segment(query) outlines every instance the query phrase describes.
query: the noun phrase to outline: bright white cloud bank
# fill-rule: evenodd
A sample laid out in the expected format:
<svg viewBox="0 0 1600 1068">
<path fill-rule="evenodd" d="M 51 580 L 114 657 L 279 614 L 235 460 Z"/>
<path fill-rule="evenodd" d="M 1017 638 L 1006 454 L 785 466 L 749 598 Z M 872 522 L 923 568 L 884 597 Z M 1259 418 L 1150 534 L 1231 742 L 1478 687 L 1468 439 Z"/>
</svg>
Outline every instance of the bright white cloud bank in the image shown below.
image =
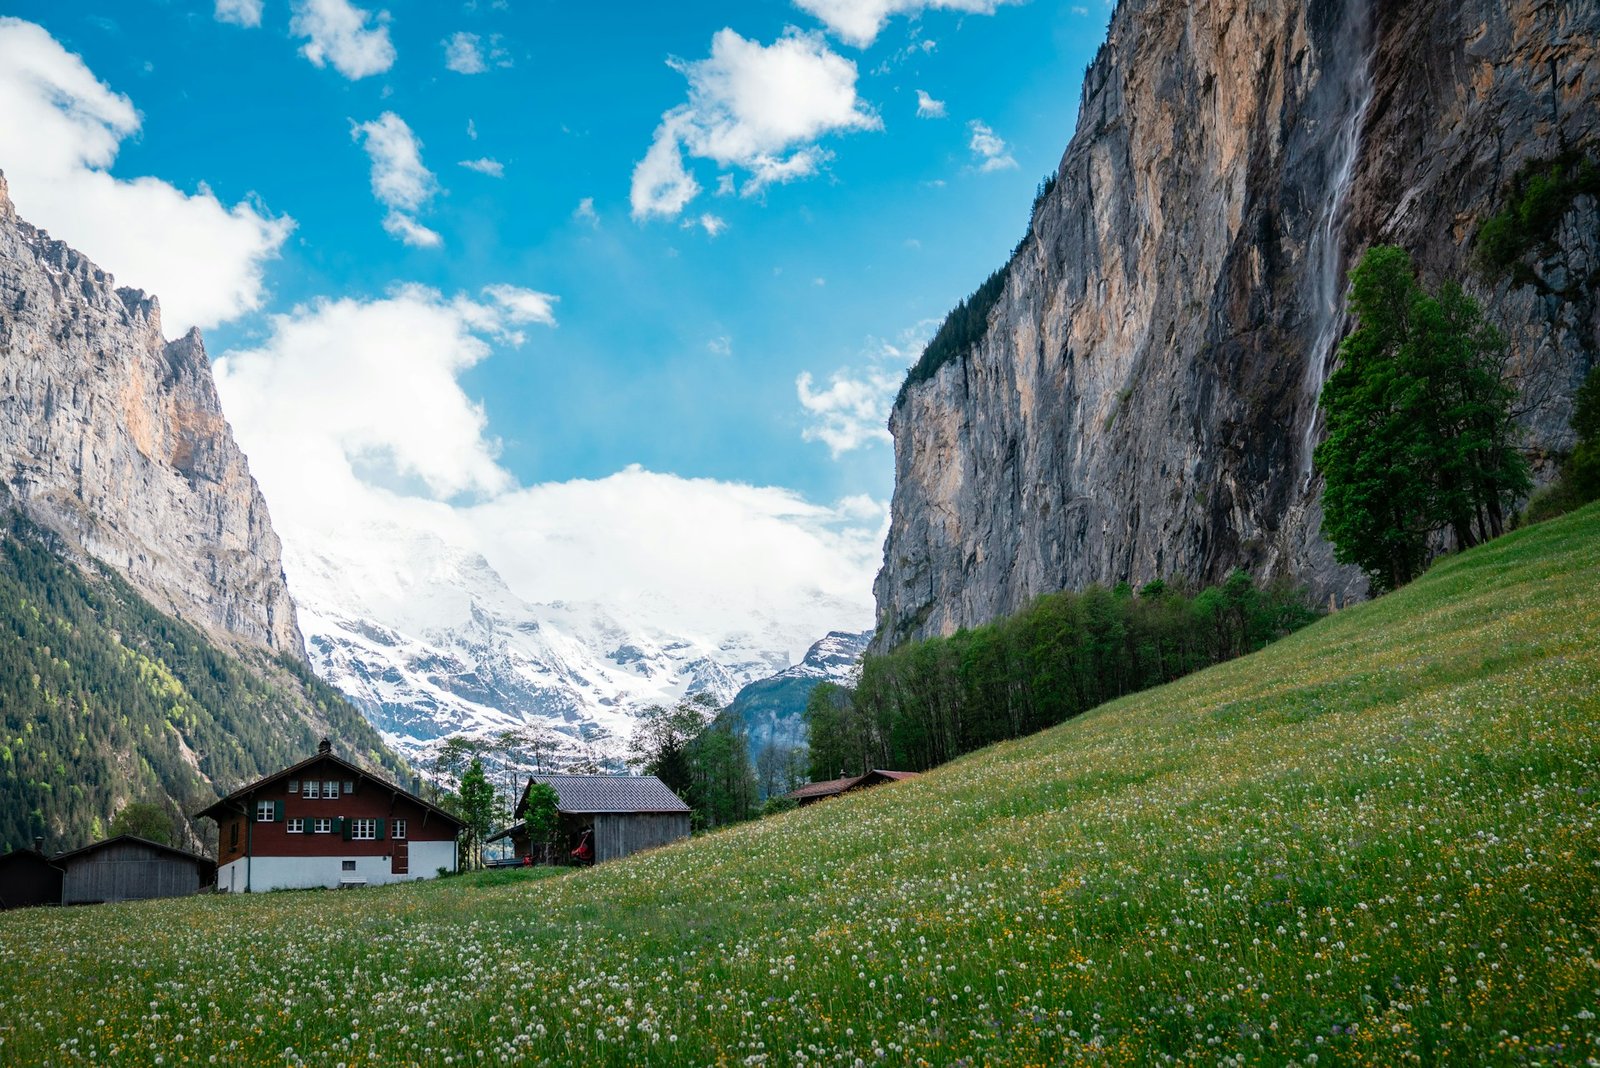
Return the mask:
<svg viewBox="0 0 1600 1068">
<path fill-rule="evenodd" d="M 380 11 L 375 15 L 344 0 L 294 0 L 290 29 L 292 34 L 308 39 L 299 51 L 317 67 L 332 66 L 347 79 L 354 80 L 385 72 L 394 65 L 396 53 L 388 32 L 388 12 Z"/>
<path fill-rule="evenodd" d="M 728 634 L 750 626 L 754 617 L 810 619 L 825 611 L 827 626 L 866 626 L 871 618 L 870 586 L 880 553 L 884 509 L 874 501 L 857 499 L 820 507 L 785 489 L 680 477 L 631 466 L 608 477 L 521 487 L 499 464 L 483 410 L 460 388 L 458 377 L 498 346 L 522 345 L 526 325 L 555 323 L 551 296 L 510 285 L 454 296 L 411 285 L 377 300 L 320 301 L 272 318 L 270 336 L 259 348 L 227 353 L 215 365 L 219 392 L 284 539 L 335 557 L 362 558 L 361 538 L 396 538 L 396 532 L 426 533 L 482 555 L 520 597 L 532 600 L 606 603 L 625 616 L 651 618 L 676 633 Z"/>
<path fill-rule="evenodd" d="M 259 27 L 261 23 L 263 4 L 262 0 L 216 0 L 214 14 L 217 21 L 247 27 Z"/>
<path fill-rule="evenodd" d="M 228 208 L 204 184 L 192 195 L 156 178 L 118 179 L 108 173 L 122 141 L 138 132 L 142 121 L 132 102 L 98 80 L 80 57 L 67 51 L 39 25 L 0 16 L 0 159 L 19 215 L 84 252 L 122 284 L 146 289 L 160 298 L 165 332 L 175 337 L 194 325 L 210 327 L 258 308 L 264 300 L 263 271 L 294 227 L 291 218 L 273 216 L 258 204 L 244 201 Z"/>
<path fill-rule="evenodd" d="M 694 62 L 672 61 L 689 81 L 689 101 L 665 113 L 649 150 L 634 170 L 630 199 L 634 218 L 677 216 L 701 189 L 685 165 L 684 154 L 745 172 L 741 193 L 751 196 L 770 185 L 813 175 L 829 156 L 816 142 L 830 133 L 881 128 L 881 121 L 861 103 L 856 92 L 856 64 L 832 52 L 820 35 L 791 32 L 767 47 L 725 28 L 714 35 L 710 57 Z"/>
<path fill-rule="evenodd" d="M 408 245 L 419 247 L 437 247 L 443 241 L 438 234 L 416 221 L 415 214 L 426 206 L 438 191 L 436 176 L 422 163 L 420 142 L 406 123 L 393 112 L 384 112 L 377 120 L 352 126 L 352 138 L 361 143 L 371 161 L 371 185 L 375 198 L 391 209 L 383 222 L 385 230 Z"/>
<path fill-rule="evenodd" d="M 941 9 L 971 13 L 991 14 L 1006 0 L 794 0 L 796 6 L 818 18 L 840 39 L 854 46 L 863 48 L 871 44 L 888 20 L 895 15 L 915 15 L 930 9 Z"/>
</svg>

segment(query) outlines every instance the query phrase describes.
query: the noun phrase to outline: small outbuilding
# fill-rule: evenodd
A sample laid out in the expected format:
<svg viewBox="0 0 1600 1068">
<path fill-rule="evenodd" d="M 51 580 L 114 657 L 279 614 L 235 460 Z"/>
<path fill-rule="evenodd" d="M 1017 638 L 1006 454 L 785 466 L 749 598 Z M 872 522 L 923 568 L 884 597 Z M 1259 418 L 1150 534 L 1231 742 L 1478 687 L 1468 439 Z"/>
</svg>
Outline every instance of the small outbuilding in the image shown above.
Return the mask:
<svg viewBox="0 0 1600 1068">
<path fill-rule="evenodd" d="M 192 895 L 215 883 L 216 863 L 204 856 L 135 836 L 125 834 L 58 855 L 51 862 L 63 871 L 60 901 L 67 905 L 99 903 Z"/>
<path fill-rule="evenodd" d="M 916 777 L 918 773 L 913 772 L 873 769 L 862 775 L 842 777 L 832 780 L 804 784 L 785 796 L 803 806 L 852 791 Z"/>
<path fill-rule="evenodd" d="M 59 905 L 62 901 L 63 870 L 37 849 L 21 849 L 0 856 L 0 910 L 43 905 Z"/>
<path fill-rule="evenodd" d="M 556 792 L 559 823 L 557 838 L 558 849 L 564 856 L 582 840 L 585 831 L 590 832 L 594 862 L 603 862 L 690 837 L 690 807 L 656 776 L 542 774 L 531 776 L 517 807 L 520 813 L 527 804 L 529 789 L 535 784 L 546 784 Z M 515 824 L 489 840 L 510 840 L 517 858 L 531 858 L 533 847 L 523 824 Z"/>
</svg>

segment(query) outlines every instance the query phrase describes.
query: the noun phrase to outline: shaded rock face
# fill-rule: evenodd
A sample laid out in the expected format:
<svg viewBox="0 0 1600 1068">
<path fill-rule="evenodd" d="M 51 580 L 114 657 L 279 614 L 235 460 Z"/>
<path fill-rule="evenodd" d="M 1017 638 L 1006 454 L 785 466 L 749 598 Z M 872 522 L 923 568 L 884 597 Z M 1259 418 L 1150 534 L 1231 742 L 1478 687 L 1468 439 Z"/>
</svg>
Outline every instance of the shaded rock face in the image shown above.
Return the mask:
<svg viewBox="0 0 1600 1068">
<path fill-rule="evenodd" d="M 1086 80 L 1077 131 L 1014 259 L 981 341 L 904 394 L 891 416 L 897 477 L 884 564 L 877 581 L 878 649 L 1013 613 L 1040 592 L 1177 575 L 1214 581 L 1236 566 L 1303 579 L 1318 598 L 1361 596 L 1367 584 L 1320 539 L 1320 485 L 1310 461 L 1322 431 L 1315 402 L 1346 326 L 1341 311 L 1347 271 L 1366 246 L 1384 241 L 1411 248 L 1429 281 L 1464 280 L 1509 335 L 1526 406 L 1527 445 L 1537 461 L 1570 446 L 1570 397 L 1600 350 L 1594 284 L 1600 241 L 1593 198 L 1577 199 L 1536 271 L 1553 284 L 1518 286 L 1473 275 L 1472 240 L 1519 166 L 1579 146 L 1600 154 L 1600 4 L 1593 0 L 1221 1 L 1123 0 Z"/>
<path fill-rule="evenodd" d="M 162 338 L 157 301 L 136 290 L 115 287 L 112 279 L 81 254 L 18 218 L 0 177 L 0 506 L 19 505 L 33 520 L 62 534 L 73 547 L 113 567 L 157 606 L 208 631 L 305 658 L 280 559 L 280 546 L 263 499 L 222 413 L 199 331 L 169 343 Z"/>
</svg>

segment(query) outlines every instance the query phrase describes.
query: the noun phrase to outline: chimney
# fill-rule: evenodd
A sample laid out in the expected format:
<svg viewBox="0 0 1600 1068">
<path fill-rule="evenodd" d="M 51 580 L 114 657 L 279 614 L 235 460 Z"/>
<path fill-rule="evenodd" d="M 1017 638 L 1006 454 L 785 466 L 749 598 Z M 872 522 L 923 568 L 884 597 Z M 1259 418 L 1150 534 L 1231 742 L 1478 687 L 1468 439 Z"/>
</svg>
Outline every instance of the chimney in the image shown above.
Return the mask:
<svg viewBox="0 0 1600 1068">
<path fill-rule="evenodd" d="M 40 835 L 33 838 L 33 845 L 34 851 L 42 855 L 44 851 L 45 840 L 44 836 Z"/>
<path fill-rule="evenodd" d="M 331 753 L 331 740 L 325 736 L 318 744 L 318 755 L 327 755 Z"/>
<path fill-rule="evenodd" d="M 420 775 L 414 773 L 412 779 L 411 792 L 417 796 L 421 796 L 422 788 L 422 779 Z"/>
</svg>

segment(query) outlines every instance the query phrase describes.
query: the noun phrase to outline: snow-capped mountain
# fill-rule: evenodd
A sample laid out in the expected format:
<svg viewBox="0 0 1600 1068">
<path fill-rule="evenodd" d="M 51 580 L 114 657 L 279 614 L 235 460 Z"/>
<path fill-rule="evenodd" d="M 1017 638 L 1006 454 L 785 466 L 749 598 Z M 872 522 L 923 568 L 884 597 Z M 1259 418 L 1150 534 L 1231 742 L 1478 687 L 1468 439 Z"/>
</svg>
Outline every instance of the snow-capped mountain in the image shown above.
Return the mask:
<svg viewBox="0 0 1600 1068">
<path fill-rule="evenodd" d="M 285 563 L 309 654 L 317 673 L 352 698 L 391 744 L 410 757 L 425 759 L 438 740 L 458 732 L 476 735 L 541 725 L 553 731 L 566 755 L 617 756 L 631 732 L 634 716 L 645 707 L 704 691 L 726 704 L 748 683 L 780 672 L 824 625 L 815 615 L 849 616 L 821 597 L 808 618 L 782 619 L 756 610 L 745 614 L 741 630 L 674 628 L 661 620 L 697 616 L 650 599 L 619 606 L 563 602 L 537 603 L 520 597 L 481 553 L 450 543 L 435 532 L 375 523 L 364 525 L 359 538 L 323 540 L 317 550 L 307 549 L 307 539 L 285 540 Z M 833 635 L 812 647 L 812 654 L 828 647 Z M 360 552 L 340 551 L 339 545 L 360 546 Z M 808 661 L 788 670 L 815 670 Z"/>
<path fill-rule="evenodd" d="M 744 685 L 729 708 L 743 717 L 748 731 L 750 750 L 753 755 L 769 744 L 788 747 L 800 744 L 806 736 L 802 713 L 813 689 L 822 681 L 853 685 L 859 670 L 860 660 L 872 637 L 871 631 L 857 633 L 832 631 L 813 644 L 801 661 L 772 675 Z"/>
</svg>

